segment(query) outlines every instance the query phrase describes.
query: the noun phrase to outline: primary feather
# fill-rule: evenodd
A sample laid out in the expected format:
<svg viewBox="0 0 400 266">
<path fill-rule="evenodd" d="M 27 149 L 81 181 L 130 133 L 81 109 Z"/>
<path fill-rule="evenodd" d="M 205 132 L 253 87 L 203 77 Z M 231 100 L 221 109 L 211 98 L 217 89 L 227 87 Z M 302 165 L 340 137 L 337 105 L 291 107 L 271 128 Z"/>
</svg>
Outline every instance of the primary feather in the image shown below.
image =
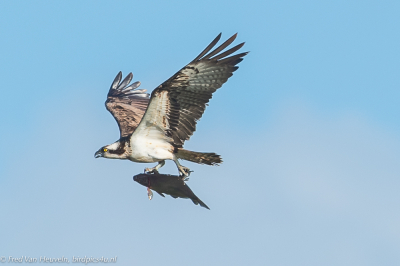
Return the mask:
<svg viewBox="0 0 400 266">
<path fill-rule="evenodd" d="M 120 130 L 120 137 L 126 137 L 132 134 L 141 120 L 149 102 L 149 94 L 146 93 L 146 90 L 136 90 L 140 86 L 140 82 L 136 82 L 128 86 L 133 77 L 132 73 L 129 73 L 125 79 L 120 83 L 123 74 L 119 72 L 112 84 L 105 103 L 107 109 L 113 116 L 117 122 Z"/>
</svg>

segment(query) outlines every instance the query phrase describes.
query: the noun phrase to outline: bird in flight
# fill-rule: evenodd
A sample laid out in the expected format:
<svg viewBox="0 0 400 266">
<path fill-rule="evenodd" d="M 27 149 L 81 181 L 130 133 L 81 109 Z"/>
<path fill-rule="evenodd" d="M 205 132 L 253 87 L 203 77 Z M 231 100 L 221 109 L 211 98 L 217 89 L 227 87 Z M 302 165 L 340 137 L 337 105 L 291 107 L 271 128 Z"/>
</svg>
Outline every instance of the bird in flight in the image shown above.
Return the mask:
<svg viewBox="0 0 400 266">
<path fill-rule="evenodd" d="M 158 173 L 159 168 L 165 164 L 165 160 L 173 160 L 177 167 L 182 178 L 187 178 L 191 172 L 189 168 L 181 165 L 178 159 L 209 165 L 217 165 L 223 162 L 221 158 L 217 153 L 188 151 L 183 148 L 184 142 L 190 138 L 196 129 L 197 122 L 203 114 L 212 94 L 226 82 L 238 68 L 237 65 L 248 52 L 231 55 L 244 45 L 244 43 L 239 44 L 228 50 L 224 51 L 235 39 L 238 34 L 234 35 L 214 50 L 211 49 L 220 41 L 220 33 L 196 58 L 159 86 L 149 96 L 144 89 L 138 89 L 140 82 L 130 83 L 133 77 L 131 72 L 121 81 L 123 75 L 120 71 L 115 78 L 108 93 L 105 104 L 107 109 L 113 116 L 118 124 L 120 132 L 120 139 L 112 144 L 101 147 L 95 154 L 95 158 L 102 157 L 112 159 L 126 159 L 134 162 L 149 163 L 159 162 L 155 167 L 144 169 L 149 173 Z"/>
</svg>

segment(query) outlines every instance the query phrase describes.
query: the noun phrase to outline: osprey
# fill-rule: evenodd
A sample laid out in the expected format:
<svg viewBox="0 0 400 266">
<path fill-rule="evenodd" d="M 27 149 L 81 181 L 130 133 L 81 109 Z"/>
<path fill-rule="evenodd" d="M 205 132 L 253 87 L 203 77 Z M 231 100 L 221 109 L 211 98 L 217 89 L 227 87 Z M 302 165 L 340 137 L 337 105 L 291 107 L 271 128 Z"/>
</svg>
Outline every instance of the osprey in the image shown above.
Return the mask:
<svg viewBox="0 0 400 266">
<path fill-rule="evenodd" d="M 186 160 L 201 164 L 216 165 L 222 163 L 221 157 L 214 153 L 195 152 L 183 149 L 184 142 L 190 138 L 195 130 L 197 122 L 201 117 L 213 93 L 219 88 L 232 76 L 234 71 L 238 69 L 237 64 L 242 61 L 247 52 L 234 55 L 231 55 L 242 47 L 244 43 L 239 44 L 229 50 L 221 52 L 235 40 L 237 33 L 214 50 L 210 51 L 220 39 L 220 33 L 196 58 L 166 81 L 160 85 L 151 93 L 151 97 L 142 89 L 137 89 L 141 82 L 135 82 L 129 85 L 133 77 L 130 72 L 121 83 L 122 73 L 118 73 L 111 86 L 105 104 L 107 109 L 114 117 L 119 126 L 120 134 L 120 139 L 112 144 L 104 146 L 95 153 L 95 158 L 101 157 L 113 159 L 125 159 L 135 162 L 150 163 L 159 162 L 154 168 L 145 168 L 146 172 L 158 173 L 158 169 L 164 165 L 166 160 L 173 160 L 177 166 L 181 177 L 186 178 L 191 173 L 190 169 L 180 164 L 178 159 Z"/>
</svg>

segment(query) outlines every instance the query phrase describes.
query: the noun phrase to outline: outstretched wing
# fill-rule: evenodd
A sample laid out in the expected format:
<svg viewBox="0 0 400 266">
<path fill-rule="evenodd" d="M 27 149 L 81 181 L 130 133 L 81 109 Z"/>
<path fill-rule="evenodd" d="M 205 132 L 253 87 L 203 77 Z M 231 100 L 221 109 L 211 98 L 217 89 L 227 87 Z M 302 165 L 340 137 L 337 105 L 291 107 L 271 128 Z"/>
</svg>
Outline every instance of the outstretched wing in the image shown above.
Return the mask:
<svg viewBox="0 0 400 266">
<path fill-rule="evenodd" d="M 145 114 L 135 134 L 149 134 L 155 130 L 164 134 L 167 140 L 177 148 L 182 147 L 185 140 L 188 140 L 196 129 L 197 122 L 201 117 L 213 93 L 225 83 L 232 74 L 239 68 L 235 65 L 242 61 L 246 53 L 231 55 L 243 46 L 244 43 L 239 44 L 229 50 L 221 52 L 235 40 L 237 34 L 234 35 L 221 45 L 211 52 L 211 50 L 219 40 L 222 34 L 219 34 L 195 59 L 158 87 L 152 92 L 150 102 Z"/>
<path fill-rule="evenodd" d="M 149 100 L 149 96 L 144 89 L 140 90 L 136 88 L 140 87 L 140 82 L 135 82 L 129 85 L 133 77 L 132 73 L 129 73 L 121 83 L 122 75 L 120 71 L 112 83 L 105 104 L 107 109 L 113 116 L 117 122 L 120 130 L 120 137 L 126 137 L 133 133 L 140 122 L 146 110 Z"/>
</svg>

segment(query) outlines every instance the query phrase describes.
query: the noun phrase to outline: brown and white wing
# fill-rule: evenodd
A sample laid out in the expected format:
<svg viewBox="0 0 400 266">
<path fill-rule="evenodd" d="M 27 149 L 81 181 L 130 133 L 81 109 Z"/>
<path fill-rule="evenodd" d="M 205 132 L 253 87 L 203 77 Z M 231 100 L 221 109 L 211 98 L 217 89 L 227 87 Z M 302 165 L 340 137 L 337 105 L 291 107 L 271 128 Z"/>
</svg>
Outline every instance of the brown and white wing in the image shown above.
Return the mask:
<svg viewBox="0 0 400 266">
<path fill-rule="evenodd" d="M 132 73 L 129 73 L 121 83 L 122 75 L 120 71 L 112 83 L 105 104 L 107 109 L 113 116 L 117 122 L 120 130 L 120 137 L 126 137 L 133 133 L 140 122 L 146 110 L 149 100 L 149 96 L 144 89 L 140 90 L 136 88 L 140 87 L 140 82 L 135 82 L 129 85 L 133 77 Z"/>
<path fill-rule="evenodd" d="M 183 143 L 191 137 L 196 128 L 197 121 L 201 118 L 210 99 L 213 93 L 225 83 L 239 67 L 235 66 L 244 59 L 242 58 L 248 53 L 243 53 L 231 55 L 244 45 L 244 43 L 239 44 L 228 50 L 222 51 L 227 47 L 235 40 L 237 34 L 234 35 L 218 47 L 212 51 L 211 50 L 219 40 L 222 34 L 219 34 L 194 60 L 184 67 L 169 79 L 156 88 L 152 93 L 148 108 L 137 130 L 137 134 L 143 130 L 152 128 L 164 133 L 168 140 L 177 148 L 182 147 Z M 146 130 L 146 134 L 150 131 Z"/>
</svg>

